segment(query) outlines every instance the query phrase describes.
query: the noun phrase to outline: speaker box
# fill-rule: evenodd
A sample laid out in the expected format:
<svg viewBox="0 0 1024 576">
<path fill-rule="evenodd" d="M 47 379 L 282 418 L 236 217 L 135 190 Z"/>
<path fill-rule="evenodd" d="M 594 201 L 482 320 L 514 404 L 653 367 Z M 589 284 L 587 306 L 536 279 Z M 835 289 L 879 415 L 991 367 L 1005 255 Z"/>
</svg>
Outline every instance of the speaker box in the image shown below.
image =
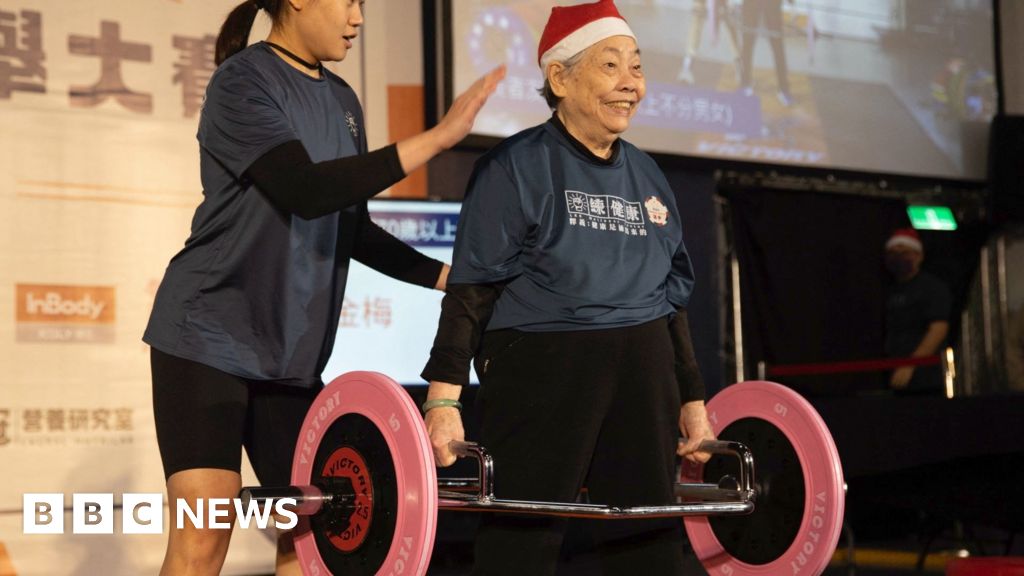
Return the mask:
<svg viewBox="0 0 1024 576">
<path fill-rule="evenodd" d="M 989 181 L 992 189 L 994 214 L 997 221 L 1024 221 L 1024 116 L 1000 114 L 993 118 L 990 135 L 989 152 Z"/>
</svg>

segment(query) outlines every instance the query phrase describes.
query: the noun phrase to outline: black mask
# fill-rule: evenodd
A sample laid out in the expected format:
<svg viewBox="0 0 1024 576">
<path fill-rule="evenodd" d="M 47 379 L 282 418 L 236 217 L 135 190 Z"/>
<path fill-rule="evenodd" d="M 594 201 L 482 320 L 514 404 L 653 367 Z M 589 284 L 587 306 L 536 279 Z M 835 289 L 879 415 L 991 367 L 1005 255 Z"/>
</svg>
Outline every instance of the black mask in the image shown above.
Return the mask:
<svg viewBox="0 0 1024 576">
<path fill-rule="evenodd" d="M 899 254 L 890 254 L 886 256 L 885 265 L 889 272 L 895 277 L 900 280 L 910 277 L 914 270 L 914 260 L 912 256 Z"/>
</svg>

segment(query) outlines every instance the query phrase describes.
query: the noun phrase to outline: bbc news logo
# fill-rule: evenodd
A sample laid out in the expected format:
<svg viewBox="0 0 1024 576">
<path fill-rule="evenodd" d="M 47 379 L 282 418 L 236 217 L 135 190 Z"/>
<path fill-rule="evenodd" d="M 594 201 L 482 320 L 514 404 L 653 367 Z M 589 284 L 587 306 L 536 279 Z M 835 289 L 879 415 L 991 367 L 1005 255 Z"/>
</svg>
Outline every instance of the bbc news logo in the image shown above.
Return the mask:
<svg viewBox="0 0 1024 576">
<path fill-rule="evenodd" d="M 16 284 L 16 297 L 17 340 L 21 342 L 114 342 L 116 292 L 114 287 L 104 286 L 77 286 Z"/>
<path fill-rule="evenodd" d="M 244 529 L 252 526 L 265 530 L 273 519 L 277 529 L 291 529 L 297 525 L 298 517 L 294 510 L 297 503 L 293 497 L 259 502 L 255 500 L 244 501 L 238 498 L 213 498 L 204 500 L 199 498 L 193 506 L 183 499 L 177 499 L 175 509 L 175 527 L 182 529 L 189 525 L 201 529 L 231 529 L 233 525 L 230 520 L 233 511 L 237 524 Z M 114 503 L 114 495 L 110 493 L 77 493 L 72 495 L 72 534 L 113 534 L 117 507 Z M 163 493 L 124 493 L 120 507 L 121 534 L 162 534 L 164 526 Z M 65 534 L 64 493 L 30 493 L 23 495 L 23 534 Z"/>
</svg>

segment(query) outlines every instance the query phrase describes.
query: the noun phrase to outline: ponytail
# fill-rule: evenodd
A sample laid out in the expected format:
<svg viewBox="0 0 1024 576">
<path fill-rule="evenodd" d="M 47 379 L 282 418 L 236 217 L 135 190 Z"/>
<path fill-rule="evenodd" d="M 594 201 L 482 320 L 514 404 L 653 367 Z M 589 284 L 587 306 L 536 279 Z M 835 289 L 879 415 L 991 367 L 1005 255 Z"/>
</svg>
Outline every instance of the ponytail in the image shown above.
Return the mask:
<svg viewBox="0 0 1024 576">
<path fill-rule="evenodd" d="M 234 54 L 246 48 L 251 30 L 256 16 L 261 7 L 268 3 L 264 0 L 245 0 L 232 10 L 222 26 L 216 41 L 215 62 L 218 66 Z"/>
</svg>

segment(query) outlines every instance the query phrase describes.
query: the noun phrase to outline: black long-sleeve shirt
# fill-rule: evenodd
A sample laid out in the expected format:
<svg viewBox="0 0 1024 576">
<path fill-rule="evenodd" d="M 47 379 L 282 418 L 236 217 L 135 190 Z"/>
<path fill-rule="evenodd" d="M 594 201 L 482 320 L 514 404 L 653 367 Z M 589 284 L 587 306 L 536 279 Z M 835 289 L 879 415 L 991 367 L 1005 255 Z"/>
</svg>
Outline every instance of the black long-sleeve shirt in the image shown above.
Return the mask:
<svg viewBox="0 0 1024 576">
<path fill-rule="evenodd" d="M 469 366 L 478 348 L 495 303 L 503 290 L 504 284 L 471 285 L 465 284 L 450 284 L 442 303 L 442 310 L 438 329 L 428 362 L 421 375 L 426 381 L 437 381 L 459 385 L 469 384 Z M 688 316 L 685 308 L 678 308 L 675 315 L 669 320 L 668 327 L 675 354 L 675 372 L 682 402 L 705 399 L 705 387 L 696 360 L 688 323 Z"/>
<path fill-rule="evenodd" d="M 254 162 L 245 173 L 277 209 L 307 219 L 313 219 L 360 204 L 405 177 L 395 144 L 373 152 L 317 163 L 313 163 L 300 141 L 290 141 L 273 148 Z M 427 257 L 385 231 L 370 220 L 367 210 L 363 207 L 360 211 L 359 228 L 351 256 L 358 261 L 395 279 L 426 287 L 434 287 L 444 263 Z M 338 182 L 345 182 L 345 187 L 339 187 Z"/>
</svg>

